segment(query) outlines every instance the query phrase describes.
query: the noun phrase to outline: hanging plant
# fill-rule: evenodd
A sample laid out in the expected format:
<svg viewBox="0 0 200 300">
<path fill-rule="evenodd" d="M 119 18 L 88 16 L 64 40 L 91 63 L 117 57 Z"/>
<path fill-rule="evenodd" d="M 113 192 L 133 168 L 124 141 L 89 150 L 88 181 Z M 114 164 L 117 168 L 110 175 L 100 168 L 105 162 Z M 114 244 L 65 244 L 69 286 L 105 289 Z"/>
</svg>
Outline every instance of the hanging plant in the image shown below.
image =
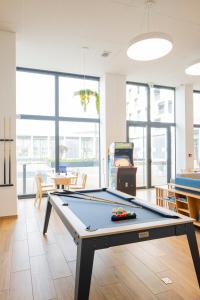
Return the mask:
<svg viewBox="0 0 200 300">
<path fill-rule="evenodd" d="M 96 110 L 99 115 L 100 103 L 100 98 L 98 93 L 89 89 L 81 89 L 83 90 L 76 91 L 74 94 L 74 96 L 79 96 L 80 98 L 81 105 L 82 105 L 85 112 L 86 112 L 87 108 L 87 106 L 92 98 L 94 98 L 96 102 Z"/>
</svg>

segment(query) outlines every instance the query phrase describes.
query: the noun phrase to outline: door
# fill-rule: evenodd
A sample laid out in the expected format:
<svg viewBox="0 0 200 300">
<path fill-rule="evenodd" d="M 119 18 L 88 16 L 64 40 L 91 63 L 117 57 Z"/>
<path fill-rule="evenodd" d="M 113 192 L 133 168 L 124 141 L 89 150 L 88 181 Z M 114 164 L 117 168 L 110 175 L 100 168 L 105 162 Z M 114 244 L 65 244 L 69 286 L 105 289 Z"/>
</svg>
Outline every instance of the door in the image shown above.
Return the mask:
<svg viewBox="0 0 200 300">
<path fill-rule="evenodd" d="M 132 125 L 128 125 L 128 141 L 133 142 L 134 144 L 134 164 L 137 168 L 136 180 L 137 188 L 149 188 L 158 185 L 162 185 L 166 184 L 170 181 L 171 177 L 175 177 L 175 127 L 168 125 L 158 126 Z"/>
<path fill-rule="evenodd" d="M 160 185 L 166 184 L 168 180 L 167 181 L 168 175 L 167 177 L 168 169 L 168 145 L 167 132 L 167 128 L 151 128 L 151 186 Z"/>
<path fill-rule="evenodd" d="M 147 131 L 146 127 L 140 126 L 129 126 L 128 134 L 129 136 L 129 141 L 134 143 L 134 150 L 133 154 L 134 162 L 134 166 L 137 167 L 136 179 L 136 183 L 137 187 L 146 187 L 147 185 L 147 151 L 146 153 L 147 145 Z"/>
</svg>

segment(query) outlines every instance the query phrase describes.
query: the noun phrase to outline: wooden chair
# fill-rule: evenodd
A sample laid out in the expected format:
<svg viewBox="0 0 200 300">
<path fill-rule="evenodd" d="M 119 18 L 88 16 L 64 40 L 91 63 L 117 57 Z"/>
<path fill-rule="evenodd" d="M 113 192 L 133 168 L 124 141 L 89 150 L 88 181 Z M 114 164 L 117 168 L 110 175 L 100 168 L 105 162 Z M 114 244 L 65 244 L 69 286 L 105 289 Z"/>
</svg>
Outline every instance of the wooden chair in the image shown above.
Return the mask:
<svg viewBox="0 0 200 300">
<path fill-rule="evenodd" d="M 80 189 L 85 189 L 86 184 L 87 180 L 87 174 L 82 174 L 82 180 L 81 184 L 73 184 L 69 186 L 69 189 L 73 190 Z"/>
<path fill-rule="evenodd" d="M 43 182 L 43 178 L 42 175 L 36 175 L 35 178 L 37 191 L 36 192 L 36 196 L 34 204 L 35 205 L 37 204 L 37 200 L 38 202 L 39 200 L 38 207 L 40 207 L 41 201 L 43 194 L 45 194 L 50 191 L 55 191 L 56 189 L 54 184 L 46 184 Z"/>
<path fill-rule="evenodd" d="M 77 185 L 78 179 L 78 177 L 79 173 L 77 172 L 72 172 L 72 175 L 76 177 L 72 179 L 71 178 L 70 186 L 75 185 Z"/>
</svg>

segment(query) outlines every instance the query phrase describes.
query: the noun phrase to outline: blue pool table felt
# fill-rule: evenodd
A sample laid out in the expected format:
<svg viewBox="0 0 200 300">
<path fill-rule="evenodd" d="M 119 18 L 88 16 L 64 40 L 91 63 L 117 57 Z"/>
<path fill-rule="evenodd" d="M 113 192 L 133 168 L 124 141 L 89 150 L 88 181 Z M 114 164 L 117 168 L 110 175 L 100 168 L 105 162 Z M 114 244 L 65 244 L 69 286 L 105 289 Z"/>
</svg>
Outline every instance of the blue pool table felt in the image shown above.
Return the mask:
<svg viewBox="0 0 200 300">
<path fill-rule="evenodd" d="M 60 196 L 63 203 L 67 203 L 72 212 L 79 218 L 86 228 L 89 226 L 93 230 L 104 228 L 110 228 L 127 225 L 159 221 L 166 219 L 167 220 L 168 218 L 163 216 L 156 212 L 150 210 L 144 207 L 140 208 L 132 208 L 127 206 L 123 206 L 124 203 L 130 204 L 132 203 L 126 201 L 115 195 L 109 193 L 105 191 L 97 192 L 87 192 L 86 194 L 110 200 L 116 201 L 121 203 L 121 205 L 113 205 L 105 203 L 81 199 L 72 198 L 64 196 Z M 112 213 L 112 209 L 119 206 L 136 213 L 136 219 L 130 219 L 118 221 L 112 221 L 111 219 Z M 133 202 L 134 205 L 134 199 Z"/>
</svg>

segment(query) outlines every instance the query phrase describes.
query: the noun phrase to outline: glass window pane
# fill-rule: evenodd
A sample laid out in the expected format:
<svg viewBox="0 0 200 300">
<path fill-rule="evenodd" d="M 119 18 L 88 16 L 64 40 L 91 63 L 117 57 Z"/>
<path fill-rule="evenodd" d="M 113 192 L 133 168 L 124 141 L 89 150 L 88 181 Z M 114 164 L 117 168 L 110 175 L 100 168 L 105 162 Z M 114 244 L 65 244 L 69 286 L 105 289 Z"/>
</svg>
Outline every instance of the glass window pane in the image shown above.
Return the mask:
<svg viewBox="0 0 200 300">
<path fill-rule="evenodd" d="M 147 87 L 138 85 L 127 84 L 126 90 L 126 94 L 127 116 L 127 120 L 142 121 L 147 121 Z"/>
<path fill-rule="evenodd" d="M 84 105 L 85 101 L 81 101 L 80 96 L 74 96 L 75 92 L 82 90 L 90 90 L 94 92 L 98 93 L 99 85 L 98 81 L 93 80 L 81 79 L 65 77 L 59 77 L 59 112 L 60 116 L 88 118 L 99 118 L 99 113 L 97 108 L 98 104 L 95 96 L 92 96 L 86 104 L 86 108 Z"/>
<path fill-rule="evenodd" d="M 151 168 L 152 182 L 152 186 L 166 184 L 167 182 L 167 132 L 166 128 L 151 128 Z"/>
<path fill-rule="evenodd" d="M 175 127 L 171 127 L 171 179 L 174 179 L 175 178 L 176 166 L 176 160 L 175 145 L 176 141 L 175 140 Z"/>
<path fill-rule="evenodd" d="M 199 169 L 200 167 L 200 128 L 194 128 L 194 168 L 195 168 Z"/>
<path fill-rule="evenodd" d="M 194 121 L 193 119 L 194 124 L 200 124 L 200 93 L 194 92 L 193 95 L 193 111 L 194 113 L 193 112 Z"/>
<path fill-rule="evenodd" d="M 17 114 L 43 115 L 55 115 L 55 81 L 54 76 L 28 72 L 24 72 L 18 71 L 17 73 L 16 82 Z"/>
<path fill-rule="evenodd" d="M 155 87 L 150 89 L 150 101 L 151 117 L 151 121 L 156 122 L 164 122 L 173 123 L 174 121 L 174 90 L 170 89 L 162 88 L 160 88 Z"/>
<path fill-rule="evenodd" d="M 53 121 L 23 120 L 17 120 L 17 138 L 16 142 L 17 150 L 17 184 L 18 194 L 32 194 L 36 192 L 35 181 L 35 176 L 38 172 L 42 175 L 45 182 L 49 182 L 48 174 L 54 166 L 55 156 L 55 126 Z"/>
<path fill-rule="evenodd" d="M 66 170 L 67 167 L 67 172 L 70 171 L 79 172 L 79 182 L 81 185 L 81 178 L 82 174 L 87 174 L 87 179 L 86 188 L 94 188 L 99 187 L 99 123 L 73 122 L 69 122 L 61 121 L 59 126 L 60 138 L 59 136 L 60 146 L 59 144 L 60 165 L 59 167 L 61 172 Z"/>
<path fill-rule="evenodd" d="M 146 180 L 147 175 L 146 172 L 147 168 L 146 151 L 146 128 L 142 127 L 131 127 L 133 126 L 129 127 L 129 141 L 134 143 L 134 154 L 133 152 L 134 160 L 134 166 L 138 167 L 137 168 L 137 171 L 136 176 L 137 180 L 136 185 L 137 183 L 137 187 L 144 187 L 147 185 Z"/>
</svg>

